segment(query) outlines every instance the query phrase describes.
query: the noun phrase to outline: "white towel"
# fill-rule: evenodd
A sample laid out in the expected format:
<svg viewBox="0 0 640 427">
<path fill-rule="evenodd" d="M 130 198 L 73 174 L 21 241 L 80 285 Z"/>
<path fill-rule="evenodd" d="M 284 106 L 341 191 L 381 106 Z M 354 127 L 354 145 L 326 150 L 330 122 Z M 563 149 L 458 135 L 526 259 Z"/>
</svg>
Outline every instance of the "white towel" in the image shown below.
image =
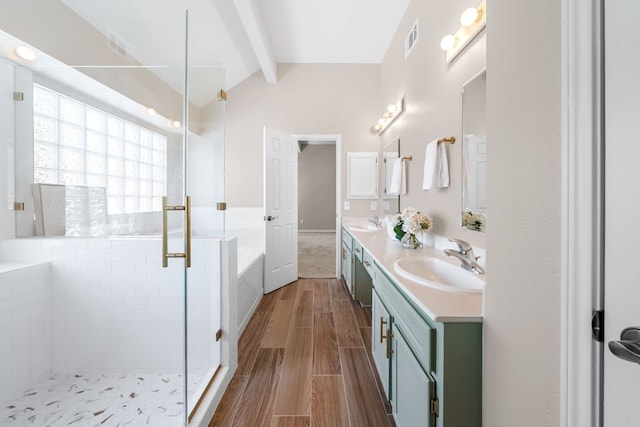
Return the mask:
<svg viewBox="0 0 640 427">
<path fill-rule="evenodd" d="M 424 172 L 423 181 L 423 190 L 430 190 L 434 184 L 436 177 L 436 173 L 438 165 L 437 161 L 438 159 L 438 143 L 437 139 L 428 144 L 426 147 L 425 156 Z"/>
<path fill-rule="evenodd" d="M 391 178 L 388 191 L 388 195 L 402 195 L 406 194 L 406 168 L 404 159 L 400 158 L 396 158 L 393 163 L 392 170 Z"/>
<path fill-rule="evenodd" d="M 445 143 L 438 144 L 438 186 L 442 188 L 449 187 L 449 173 L 447 153 Z"/>
</svg>

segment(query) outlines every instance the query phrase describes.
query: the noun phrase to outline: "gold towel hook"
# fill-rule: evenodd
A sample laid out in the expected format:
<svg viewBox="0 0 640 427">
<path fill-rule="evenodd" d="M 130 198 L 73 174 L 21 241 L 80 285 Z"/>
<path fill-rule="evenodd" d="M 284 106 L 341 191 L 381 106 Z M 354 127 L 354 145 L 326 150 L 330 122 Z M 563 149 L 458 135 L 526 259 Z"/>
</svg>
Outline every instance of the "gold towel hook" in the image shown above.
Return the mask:
<svg viewBox="0 0 640 427">
<path fill-rule="evenodd" d="M 409 155 L 411 156 L 406 156 L 402 157 L 402 160 L 412 161 L 413 160 L 413 156 Z"/>
<path fill-rule="evenodd" d="M 447 138 L 447 137 L 439 139 L 438 140 L 438 144 L 445 142 L 450 144 L 454 144 L 456 140 L 457 139 L 453 136 L 452 136 Z"/>
</svg>

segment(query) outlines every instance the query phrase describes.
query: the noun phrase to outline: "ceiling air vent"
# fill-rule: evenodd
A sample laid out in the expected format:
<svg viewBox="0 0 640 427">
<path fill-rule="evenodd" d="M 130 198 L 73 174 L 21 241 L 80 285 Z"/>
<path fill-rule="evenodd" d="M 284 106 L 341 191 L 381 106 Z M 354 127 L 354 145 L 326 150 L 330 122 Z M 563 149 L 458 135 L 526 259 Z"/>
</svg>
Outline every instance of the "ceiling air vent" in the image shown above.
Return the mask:
<svg viewBox="0 0 640 427">
<path fill-rule="evenodd" d="M 418 20 L 416 20 L 405 40 L 405 59 L 408 57 L 411 51 L 417 42 L 419 37 L 418 24 Z"/>
<path fill-rule="evenodd" d="M 134 60 L 135 55 L 135 51 L 133 46 L 118 35 L 111 31 L 110 30 L 108 37 L 108 47 L 131 62 Z"/>
</svg>

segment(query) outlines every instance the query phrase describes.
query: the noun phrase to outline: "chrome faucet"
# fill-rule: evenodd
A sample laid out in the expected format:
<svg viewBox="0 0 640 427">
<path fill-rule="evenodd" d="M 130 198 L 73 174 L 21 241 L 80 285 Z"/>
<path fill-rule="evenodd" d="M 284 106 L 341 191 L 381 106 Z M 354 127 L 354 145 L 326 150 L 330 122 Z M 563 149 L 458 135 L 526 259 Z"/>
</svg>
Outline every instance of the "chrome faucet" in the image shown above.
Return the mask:
<svg viewBox="0 0 640 427">
<path fill-rule="evenodd" d="M 478 275 L 485 273 L 484 269 L 477 263 L 477 258 L 474 253 L 472 246 L 467 242 L 459 239 L 451 238 L 448 240 L 454 243 L 458 246 L 458 250 L 448 249 L 444 249 L 443 252 L 448 256 L 453 256 L 461 261 L 461 267 Z"/>
<path fill-rule="evenodd" d="M 380 217 L 376 215 L 373 215 L 372 217 L 368 219 L 368 221 L 373 223 L 376 227 L 376 228 L 380 228 L 382 224 L 382 221 Z"/>
</svg>

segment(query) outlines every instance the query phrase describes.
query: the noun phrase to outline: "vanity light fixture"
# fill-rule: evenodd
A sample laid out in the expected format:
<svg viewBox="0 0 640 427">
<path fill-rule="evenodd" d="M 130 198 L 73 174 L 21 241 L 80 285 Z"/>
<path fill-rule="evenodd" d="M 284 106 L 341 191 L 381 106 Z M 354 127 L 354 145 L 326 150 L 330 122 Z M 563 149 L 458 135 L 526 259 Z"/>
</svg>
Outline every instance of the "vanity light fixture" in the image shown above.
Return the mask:
<svg viewBox="0 0 640 427">
<path fill-rule="evenodd" d="M 389 105 L 387 109 L 383 114 L 374 127 L 374 130 L 378 132 L 378 134 L 382 134 L 386 129 L 404 110 L 404 103 L 402 98 L 395 103 L 390 105 Z"/>
<path fill-rule="evenodd" d="M 475 8 L 468 8 L 461 14 L 460 21 L 461 26 L 454 35 L 447 35 L 441 39 L 440 46 L 442 50 L 446 51 L 446 59 L 447 63 L 451 62 L 486 26 L 486 0 L 482 0 L 480 4 Z"/>
<path fill-rule="evenodd" d="M 27 46 L 20 46 L 16 48 L 16 54 L 21 58 L 28 61 L 32 61 L 36 59 L 36 55 L 35 51 L 31 48 Z"/>
</svg>

